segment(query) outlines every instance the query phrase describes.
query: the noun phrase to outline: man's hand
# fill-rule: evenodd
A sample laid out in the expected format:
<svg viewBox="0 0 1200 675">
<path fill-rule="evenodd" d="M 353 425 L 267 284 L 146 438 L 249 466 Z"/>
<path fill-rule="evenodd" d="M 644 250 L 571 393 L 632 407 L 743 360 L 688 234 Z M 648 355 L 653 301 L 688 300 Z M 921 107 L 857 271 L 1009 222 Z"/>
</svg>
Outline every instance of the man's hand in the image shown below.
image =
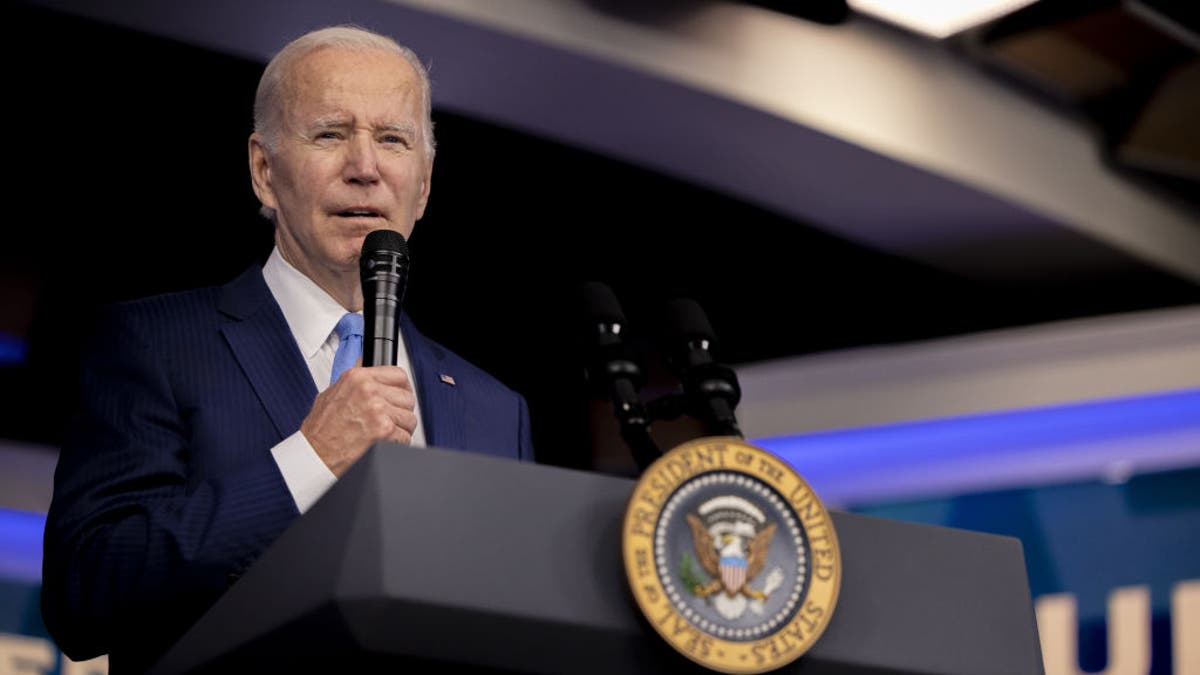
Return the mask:
<svg viewBox="0 0 1200 675">
<path fill-rule="evenodd" d="M 376 441 L 389 440 L 409 444 L 418 422 L 415 413 L 415 397 L 407 373 L 399 366 L 359 367 L 346 370 L 335 383 L 317 396 L 312 409 L 302 424 L 300 430 L 318 455 L 338 478 Z"/>
</svg>

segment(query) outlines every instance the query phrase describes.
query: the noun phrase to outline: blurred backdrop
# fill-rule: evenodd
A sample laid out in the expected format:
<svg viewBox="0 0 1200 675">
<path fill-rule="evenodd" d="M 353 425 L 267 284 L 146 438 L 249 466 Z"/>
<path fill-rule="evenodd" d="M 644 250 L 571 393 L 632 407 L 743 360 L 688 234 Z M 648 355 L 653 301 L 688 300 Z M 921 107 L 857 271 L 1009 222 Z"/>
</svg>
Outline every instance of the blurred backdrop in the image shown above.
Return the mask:
<svg viewBox="0 0 1200 675">
<path fill-rule="evenodd" d="M 737 368 L 745 394 L 739 415 L 748 436 L 789 461 L 837 508 L 1019 536 L 1025 545 L 1049 673 L 1200 673 L 1200 364 L 1200 36 L 1195 11 L 1160 2 L 1020 1 L 958 17 L 910 14 L 904 2 L 752 2 L 569 0 L 135 3 L 49 0 L 7 4 L 9 220 L 0 248 L 0 668 L 19 661 L 53 673 L 104 669 L 60 662 L 37 613 L 41 531 L 59 439 L 67 421 L 89 318 L 104 303 L 224 282 L 271 252 L 271 226 L 259 217 L 245 166 L 253 95 L 263 63 L 287 40 L 320 25 L 353 21 L 412 45 L 431 67 L 438 149 L 430 206 L 411 240 L 414 265 L 405 308 L 425 333 L 490 371 L 529 399 L 539 462 L 632 476 L 607 403 L 590 397 L 583 381 L 575 287 L 592 279 L 612 284 L 629 316 L 630 341 L 649 367 L 648 396 L 677 386 L 660 364 L 657 328 L 666 301 L 686 295 L 705 306 L 718 338 L 716 355 Z M 693 420 L 655 428 L 664 447 L 699 433 Z"/>
</svg>

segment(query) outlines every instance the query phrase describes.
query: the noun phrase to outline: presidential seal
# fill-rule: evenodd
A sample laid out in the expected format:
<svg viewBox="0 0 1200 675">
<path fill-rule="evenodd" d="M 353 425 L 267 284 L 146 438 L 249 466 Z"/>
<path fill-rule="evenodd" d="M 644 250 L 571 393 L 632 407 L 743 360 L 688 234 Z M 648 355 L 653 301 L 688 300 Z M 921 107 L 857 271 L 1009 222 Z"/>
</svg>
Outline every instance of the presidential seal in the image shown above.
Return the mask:
<svg viewBox="0 0 1200 675">
<path fill-rule="evenodd" d="M 640 609 L 662 638 L 683 655 L 709 668 L 726 673 L 759 673 L 782 667 L 805 653 L 821 635 L 832 617 L 840 587 L 842 566 L 838 544 L 828 512 L 806 482 L 782 460 L 735 437 L 701 438 L 671 450 L 647 469 L 635 488 L 624 518 L 623 549 L 625 566 L 631 589 Z"/>
</svg>

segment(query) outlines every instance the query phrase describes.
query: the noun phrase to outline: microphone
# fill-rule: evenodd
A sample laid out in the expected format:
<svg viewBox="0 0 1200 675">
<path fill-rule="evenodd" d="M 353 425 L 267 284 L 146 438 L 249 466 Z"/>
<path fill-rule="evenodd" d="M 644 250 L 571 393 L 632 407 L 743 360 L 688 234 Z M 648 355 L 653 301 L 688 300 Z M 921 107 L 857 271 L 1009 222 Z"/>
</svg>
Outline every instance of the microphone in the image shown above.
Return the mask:
<svg viewBox="0 0 1200 675">
<path fill-rule="evenodd" d="M 363 242 L 360 259 L 360 275 L 363 294 L 364 312 L 363 366 L 396 365 L 399 340 L 401 308 L 410 262 L 408 247 L 402 235 L 390 230 L 376 230 L 369 233 Z"/>
<path fill-rule="evenodd" d="M 716 362 L 710 351 L 715 338 L 706 313 L 696 301 L 688 299 L 676 299 L 668 305 L 665 325 L 670 347 L 667 353 L 667 363 L 683 382 L 684 392 L 697 416 L 707 421 L 720 435 L 743 436 L 733 412 L 740 399 L 741 393 L 736 375 L 732 369 Z"/>
<path fill-rule="evenodd" d="M 644 381 L 642 370 L 630 354 L 620 335 L 626 321 L 616 296 L 608 286 L 598 282 L 590 282 L 582 286 L 584 321 L 584 335 L 590 349 L 587 377 L 595 387 L 609 394 L 620 426 L 621 435 L 631 450 L 640 469 L 644 470 L 662 454 L 650 435 L 650 419 L 638 393 Z"/>
</svg>

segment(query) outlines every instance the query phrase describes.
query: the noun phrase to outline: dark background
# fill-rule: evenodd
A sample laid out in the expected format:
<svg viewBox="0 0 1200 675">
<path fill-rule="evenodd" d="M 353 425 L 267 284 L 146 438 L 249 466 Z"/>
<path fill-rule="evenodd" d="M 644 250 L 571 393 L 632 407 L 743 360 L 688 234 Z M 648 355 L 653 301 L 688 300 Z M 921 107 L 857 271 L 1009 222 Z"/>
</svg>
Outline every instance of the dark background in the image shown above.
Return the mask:
<svg viewBox="0 0 1200 675">
<path fill-rule="evenodd" d="M 1097 281 L 1065 276 L 1019 287 L 982 284 L 855 245 L 728 197 L 596 155 L 435 109 L 438 150 L 430 205 L 411 241 L 414 265 L 405 307 L 424 332 L 491 372 L 529 398 L 540 461 L 571 466 L 592 466 L 593 436 L 612 432 L 602 405 L 590 404 L 583 386 L 575 288 L 584 280 L 612 283 L 629 317 L 635 346 L 655 363 L 653 329 L 667 299 L 693 296 L 706 308 L 720 340 L 718 356 L 732 364 L 862 345 L 906 341 L 1052 320 L 1199 302 L 1200 288 L 1163 274 L 1142 270 Z M 67 420 L 88 318 L 99 304 L 227 281 L 271 251 L 271 231 L 249 186 L 246 153 L 254 91 L 263 65 L 19 4 L 3 9 L 11 35 L 3 46 L 7 71 L 8 221 L 0 252 L 0 331 L 27 340 L 25 360 L 0 365 L 0 437 L 56 445 Z M 654 366 L 656 391 L 672 385 Z"/>
</svg>

